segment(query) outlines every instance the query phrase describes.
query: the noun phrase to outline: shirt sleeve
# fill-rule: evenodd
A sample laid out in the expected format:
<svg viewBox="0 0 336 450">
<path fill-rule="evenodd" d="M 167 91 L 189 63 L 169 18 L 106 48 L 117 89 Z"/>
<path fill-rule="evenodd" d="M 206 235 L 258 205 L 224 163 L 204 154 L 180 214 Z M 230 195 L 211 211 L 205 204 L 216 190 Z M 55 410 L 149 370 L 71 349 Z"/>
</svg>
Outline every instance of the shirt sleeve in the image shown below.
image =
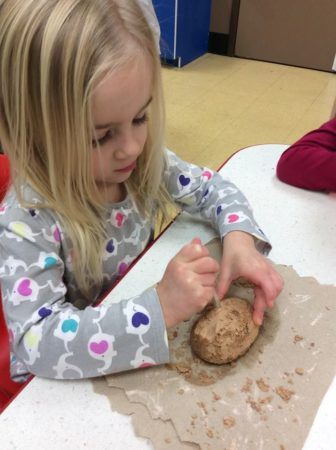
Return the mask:
<svg viewBox="0 0 336 450">
<path fill-rule="evenodd" d="M 287 149 L 282 155 L 277 165 L 277 175 L 280 180 L 291 185 L 302 188 L 321 191 L 336 191 L 336 119 L 333 119 L 316 130 L 311 131 Z"/>
<path fill-rule="evenodd" d="M 14 207 L 4 203 L 0 217 L 0 248 L 1 286 L 5 316 L 9 331 L 13 356 L 13 378 L 29 373 L 48 378 L 65 379 L 75 379 L 93 377 L 167 362 L 169 358 L 168 344 L 164 319 L 158 297 L 155 288 L 151 288 L 136 297 L 126 298 L 120 302 L 107 305 L 103 303 L 96 307 L 88 306 L 84 309 L 78 309 L 69 301 L 67 287 L 63 279 L 65 266 L 62 257 L 62 237 L 57 223 L 43 210 L 30 212 L 18 206 Z"/>
<path fill-rule="evenodd" d="M 254 219 L 251 207 L 242 192 L 231 182 L 223 178 L 220 174 L 209 169 L 200 167 L 186 162 L 182 160 L 175 154 L 167 149 L 167 164 L 165 172 L 165 180 L 172 198 L 186 211 L 191 214 L 198 213 L 212 224 L 222 238 L 228 233 L 232 231 L 242 231 L 251 235 L 255 238 L 256 246 L 260 252 L 267 254 L 271 248 L 269 241 Z"/>
</svg>

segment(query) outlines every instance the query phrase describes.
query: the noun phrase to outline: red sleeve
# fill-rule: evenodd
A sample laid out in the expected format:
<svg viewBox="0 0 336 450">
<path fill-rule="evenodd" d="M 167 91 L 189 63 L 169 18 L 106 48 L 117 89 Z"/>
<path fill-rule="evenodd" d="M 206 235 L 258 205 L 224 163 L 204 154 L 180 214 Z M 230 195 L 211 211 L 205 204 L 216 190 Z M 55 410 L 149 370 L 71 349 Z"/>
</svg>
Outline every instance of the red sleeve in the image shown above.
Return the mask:
<svg viewBox="0 0 336 450">
<path fill-rule="evenodd" d="M 336 191 L 336 119 L 334 118 L 323 125 L 318 129 L 310 132 L 304 136 L 298 141 L 288 148 L 281 156 L 277 166 L 277 175 L 280 180 L 286 183 L 299 187 L 312 190 L 329 191 Z"/>
</svg>

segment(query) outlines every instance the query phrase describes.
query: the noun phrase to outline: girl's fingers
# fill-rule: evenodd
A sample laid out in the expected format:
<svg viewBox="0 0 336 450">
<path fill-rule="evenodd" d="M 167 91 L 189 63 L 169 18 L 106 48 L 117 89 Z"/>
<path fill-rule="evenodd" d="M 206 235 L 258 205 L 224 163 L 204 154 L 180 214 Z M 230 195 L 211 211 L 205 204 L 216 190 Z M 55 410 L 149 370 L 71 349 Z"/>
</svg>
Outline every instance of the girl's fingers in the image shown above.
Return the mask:
<svg viewBox="0 0 336 450">
<path fill-rule="evenodd" d="M 207 248 L 201 244 L 199 239 L 195 238 L 191 243 L 184 246 L 177 255 L 178 257 L 182 259 L 186 262 L 190 262 L 209 255 L 209 252 Z"/>
<path fill-rule="evenodd" d="M 282 290 L 284 286 L 284 281 L 280 275 L 275 271 L 273 271 L 273 276 L 272 274 L 273 281 L 276 291 L 277 295 L 279 295 Z"/>
<path fill-rule="evenodd" d="M 261 292 L 265 303 L 265 307 L 273 307 L 276 298 L 281 290 L 282 286 L 281 279 L 275 271 L 272 269 L 267 271 L 259 272 L 255 272 L 252 277 L 247 276 L 246 278 L 250 281 L 254 283 Z"/>
<path fill-rule="evenodd" d="M 267 306 L 269 307 L 273 307 L 276 299 L 283 287 L 283 282 L 281 277 L 274 271 L 272 271 L 261 286 L 263 290 Z"/>
<path fill-rule="evenodd" d="M 274 305 L 276 299 L 283 287 L 283 281 L 276 271 L 272 270 L 257 284 L 254 290 L 255 294 L 253 317 L 254 322 L 258 325 L 262 325 L 264 314 L 264 312 L 267 307 L 272 308 Z"/>
<path fill-rule="evenodd" d="M 216 279 L 216 274 L 202 274 L 198 276 L 198 279 L 202 286 L 207 287 L 211 287 L 214 289 L 215 289 Z"/>
<path fill-rule="evenodd" d="M 212 301 L 214 292 L 214 288 L 212 287 L 205 287 L 204 290 L 204 297 L 206 300 L 204 306 L 204 307 Z"/>
<path fill-rule="evenodd" d="M 226 272 L 222 272 L 218 282 L 216 290 L 218 298 L 220 298 L 220 299 L 224 297 L 228 290 L 232 281 L 231 276 L 229 271 L 224 271 Z"/>
<path fill-rule="evenodd" d="M 255 298 L 253 306 L 253 319 L 255 324 L 259 326 L 262 325 L 263 320 L 264 316 L 264 312 L 266 308 L 266 302 L 263 291 L 258 287 L 256 287 L 254 291 L 255 293 Z"/>
<path fill-rule="evenodd" d="M 198 274 L 214 273 L 218 273 L 220 269 L 219 265 L 216 260 L 215 260 L 209 256 L 206 256 L 193 261 L 190 265 L 191 270 Z"/>
<path fill-rule="evenodd" d="M 271 279 L 270 278 L 262 285 L 260 287 L 261 291 L 262 289 L 263 296 L 265 303 L 265 307 L 273 307 L 275 300 L 277 296 L 277 291 Z"/>
</svg>

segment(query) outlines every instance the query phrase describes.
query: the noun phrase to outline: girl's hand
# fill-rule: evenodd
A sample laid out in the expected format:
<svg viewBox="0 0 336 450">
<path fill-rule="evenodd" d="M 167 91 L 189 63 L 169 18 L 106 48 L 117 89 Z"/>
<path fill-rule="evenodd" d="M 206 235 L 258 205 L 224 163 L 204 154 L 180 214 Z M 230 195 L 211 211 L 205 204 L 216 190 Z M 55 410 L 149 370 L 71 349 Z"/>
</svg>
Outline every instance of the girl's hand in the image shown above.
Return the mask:
<svg viewBox="0 0 336 450">
<path fill-rule="evenodd" d="M 253 319 L 257 325 L 261 325 L 263 321 L 264 312 L 267 307 L 273 307 L 276 298 L 283 288 L 283 280 L 264 256 L 259 253 L 255 247 L 253 237 L 244 232 L 234 231 L 225 236 L 223 244 L 224 247 L 222 260 L 220 277 L 217 288 L 218 298 L 223 298 L 227 291 L 232 281 L 240 277 L 244 277 L 255 285 L 254 292 L 255 293 Z"/>
<path fill-rule="evenodd" d="M 196 313 L 201 311 L 213 298 L 215 290 L 216 277 L 219 270 L 219 265 L 214 259 L 210 257 L 208 249 L 202 245 L 200 239 L 194 238 L 191 243 L 183 247 L 181 250 L 169 263 L 162 279 L 157 286 L 157 290 L 167 327 L 173 326 L 184 320 L 188 319 Z"/>
</svg>

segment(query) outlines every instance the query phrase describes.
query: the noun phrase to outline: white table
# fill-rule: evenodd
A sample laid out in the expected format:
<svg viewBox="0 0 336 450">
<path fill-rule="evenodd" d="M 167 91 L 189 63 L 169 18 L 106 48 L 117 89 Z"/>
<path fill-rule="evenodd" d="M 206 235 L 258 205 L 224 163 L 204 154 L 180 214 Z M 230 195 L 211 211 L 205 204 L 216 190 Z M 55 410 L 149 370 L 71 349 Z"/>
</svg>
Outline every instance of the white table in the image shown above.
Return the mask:
<svg viewBox="0 0 336 450">
<path fill-rule="evenodd" d="M 336 198 L 287 186 L 276 179 L 274 172 L 277 160 L 286 147 L 281 145 L 260 145 L 241 150 L 226 163 L 220 172 L 238 185 L 250 200 L 257 220 L 274 245 L 270 257 L 276 263 L 291 265 L 302 276 L 314 276 L 320 283 L 336 285 Z M 74 381 L 52 381 L 35 378 L 0 416 L 0 448 L 4 450 L 49 449 L 59 449 L 140 450 L 153 448 L 149 442 L 134 435 L 130 418 L 111 411 L 107 398 L 94 393 L 90 380 Z M 202 222 L 183 214 L 158 240 L 117 286 L 113 291 L 114 301 L 118 301 L 124 293 L 125 284 L 130 295 L 138 293 L 158 280 L 163 273 L 168 262 L 191 237 L 199 236 L 205 243 L 215 236 L 213 230 Z M 335 378 L 320 407 L 303 450 L 336 450 L 336 411 L 334 406 L 336 395 L 336 380 Z"/>
</svg>

